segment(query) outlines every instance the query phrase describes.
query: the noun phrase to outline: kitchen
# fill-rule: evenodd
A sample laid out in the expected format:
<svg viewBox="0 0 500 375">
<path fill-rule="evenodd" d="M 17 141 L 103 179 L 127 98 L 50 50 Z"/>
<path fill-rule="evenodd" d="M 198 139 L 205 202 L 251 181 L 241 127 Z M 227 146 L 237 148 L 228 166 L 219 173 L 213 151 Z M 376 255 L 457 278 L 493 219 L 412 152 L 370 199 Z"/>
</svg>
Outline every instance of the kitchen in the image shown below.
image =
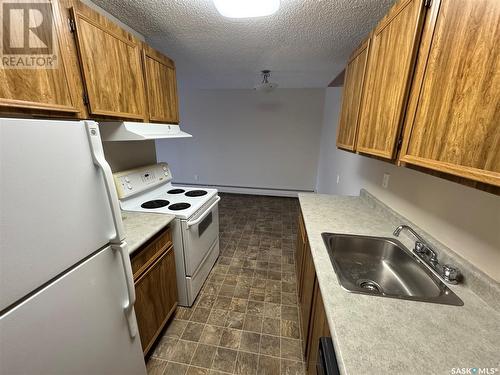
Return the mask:
<svg viewBox="0 0 500 375">
<path fill-rule="evenodd" d="M 3 27 L 0 102 L 0 374 L 487 374 L 498 373 L 500 366 L 500 78 L 500 6 L 497 0 L 297 1 L 262 0 L 157 2 L 66 0 L 25 2 L 2 0 Z"/>
</svg>

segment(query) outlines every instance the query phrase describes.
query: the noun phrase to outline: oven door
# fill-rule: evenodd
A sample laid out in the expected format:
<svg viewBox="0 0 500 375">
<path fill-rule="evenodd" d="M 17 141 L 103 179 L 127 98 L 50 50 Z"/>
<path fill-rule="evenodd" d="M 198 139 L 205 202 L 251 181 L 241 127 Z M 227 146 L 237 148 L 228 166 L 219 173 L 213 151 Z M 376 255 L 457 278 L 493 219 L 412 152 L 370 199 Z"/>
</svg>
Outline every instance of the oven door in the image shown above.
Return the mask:
<svg viewBox="0 0 500 375">
<path fill-rule="evenodd" d="M 182 220 L 182 229 L 186 276 L 190 276 L 194 275 L 199 266 L 209 251 L 213 244 L 217 239 L 219 235 L 218 203 L 220 199 L 217 195 L 216 199 L 207 203 L 206 208 L 202 208 L 197 214 L 187 220 Z"/>
</svg>

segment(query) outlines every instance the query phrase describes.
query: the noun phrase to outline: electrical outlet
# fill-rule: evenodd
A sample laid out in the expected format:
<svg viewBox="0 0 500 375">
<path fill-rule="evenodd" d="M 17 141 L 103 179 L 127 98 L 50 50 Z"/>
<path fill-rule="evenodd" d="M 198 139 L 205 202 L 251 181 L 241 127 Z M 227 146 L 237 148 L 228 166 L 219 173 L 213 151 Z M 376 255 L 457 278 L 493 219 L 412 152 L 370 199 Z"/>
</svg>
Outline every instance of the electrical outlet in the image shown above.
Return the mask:
<svg viewBox="0 0 500 375">
<path fill-rule="evenodd" d="M 195 174 L 194 176 L 194 180 L 197 181 L 199 180 L 199 175 Z"/>
<path fill-rule="evenodd" d="M 386 173 L 385 172 L 383 176 L 382 187 L 385 189 L 387 189 L 389 185 L 390 175 L 391 174 Z"/>
<path fill-rule="evenodd" d="M 336 183 L 339 184 L 340 182 L 340 174 L 337 174 Z"/>
</svg>

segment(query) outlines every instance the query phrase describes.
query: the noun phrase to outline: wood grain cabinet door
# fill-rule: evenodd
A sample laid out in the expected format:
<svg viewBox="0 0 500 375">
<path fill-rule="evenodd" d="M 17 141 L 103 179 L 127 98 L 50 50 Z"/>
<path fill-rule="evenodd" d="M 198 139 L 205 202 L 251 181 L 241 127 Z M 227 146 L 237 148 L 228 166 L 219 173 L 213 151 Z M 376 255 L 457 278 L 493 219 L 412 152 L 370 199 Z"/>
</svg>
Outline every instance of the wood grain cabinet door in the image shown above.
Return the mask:
<svg viewBox="0 0 500 375">
<path fill-rule="evenodd" d="M 368 38 L 352 55 L 346 67 L 346 76 L 343 94 L 342 107 L 337 136 L 337 147 L 343 149 L 353 151 L 355 148 L 355 141 L 357 133 L 360 109 L 368 55 L 369 53 L 369 45 L 370 41 Z"/>
<path fill-rule="evenodd" d="M 410 83 L 413 72 L 416 53 L 419 43 L 425 10 L 424 0 L 399 0 L 381 21 L 372 33 L 366 81 L 363 98 L 356 150 L 365 153 L 388 159 L 393 159 L 399 134 L 405 111 Z"/>
<path fill-rule="evenodd" d="M 312 308 L 314 287 L 316 280 L 316 273 L 309 245 L 307 245 L 304 252 L 303 281 L 301 286 L 300 309 L 300 313 L 302 332 L 302 337 L 307 337 L 311 325 L 310 321 Z M 307 356 L 307 340 L 303 340 L 303 350 L 305 355 Z"/>
<path fill-rule="evenodd" d="M 81 86 L 78 69 L 75 56 L 71 56 L 71 52 L 68 46 L 70 38 L 67 21 L 58 1 L 37 4 L 18 1 L 0 4 L 3 8 L 4 18 L 2 33 L 4 39 L 2 61 L 6 60 L 7 64 L 2 63 L 0 67 L 0 112 L 15 112 L 15 108 L 48 111 L 53 111 L 70 117 L 81 111 L 83 106 L 82 93 L 77 88 Z M 33 55 L 29 54 L 31 39 L 25 36 L 34 31 L 25 30 L 23 23 L 25 16 L 27 22 L 37 24 L 36 35 L 39 41 L 37 45 L 47 46 L 40 51 L 34 50 Z M 31 56 L 36 57 L 38 53 L 42 53 L 47 64 L 42 64 L 42 67 L 36 67 L 31 63 L 32 68 L 26 69 L 19 68 L 19 59 L 28 62 Z M 42 14 L 41 19 L 35 19 L 34 14 Z M 31 6 L 35 7 L 36 12 L 30 10 Z M 29 41 L 27 46 L 24 44 Z"/>
<path fill-rule="evenodd" d="M 308 344 L 307 349 L 308 352 L 306 357 L 307 375 L 316 375 L 316 365 L 319 353 L 319 339 L 322 337 L 331 337 L 331 335 L 327 319 L 323 301 L 318 282 L 316 281 L 314 285 L 314 294 L 310 318 L 311 322 L 309 333 L 307 337 Z"/>
<path fill-rule="evenodd" d="M 179 123 L 178 97 L 177 92 L 176 71 L 174 62 L 170 59 L 144 44 L 143 51 L 143 59 L 146 90 L 148 103 L 149 119 L 152 122 L 156 122 Z"/>
<path fill-rule="evenodd" d="M 412 88 L 405 128 L 405 138 L 400 159 L 404 162 L 452 174 L 494 185 L 500 187 L 500 0 L 433 0 L 430 19 L 424 31 L 422 42 L 422 50 L 416 70 L 416 82 Z"/>
<path fill-rule="evenodd" d="M 302 215 L 300 212 L 298 219 L 297 241 L 296 256 L 296 264 L 297 286 L 297 291 L 300 299 L 302 290 L 301 288 L 303 279 L 303 264 L 304 256 L 306 245 L 307 239 Z"/>
<path fill-rule="evenodd" d="M 149 269 L 138 278 L 135 284 L 136 292 L 136 298 L 135 309 L 142 346 L 144 353 L 147 353 L 177 305 L 177 291 L 175 261 L 173 247 L 171 247 L 161 255 Z"/>
<path fill-rule="evenodd" d="M 123 118 L 146 119 L 145 94 L 141 61 L 141 42 L 97 12 L 79 3 L 77 8 L 73 8 L 73 15 L 76 27 L 76 36 L 81 68 L 88 97 L 89 111 L 91 115 L 108 116 Z"/>
</svg>

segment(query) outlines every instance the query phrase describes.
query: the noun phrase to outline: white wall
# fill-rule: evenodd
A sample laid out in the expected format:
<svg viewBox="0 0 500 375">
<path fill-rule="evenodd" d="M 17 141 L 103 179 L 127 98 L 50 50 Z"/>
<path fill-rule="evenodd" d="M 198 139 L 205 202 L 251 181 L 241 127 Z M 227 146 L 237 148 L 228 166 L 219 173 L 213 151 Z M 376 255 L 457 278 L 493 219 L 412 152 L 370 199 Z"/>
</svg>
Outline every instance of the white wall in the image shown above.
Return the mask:
<svg viewBox="0 0 500 375">
<path fill-rule="evenodd" d="M 325 98 L 325 109 L 318 172 L 318 192 L 331 194 L 358 195 L 360 188 L 365 188 L 389 206 L 412 221 L 496 280 L 500 282 L 500 197 L 416 171 L 336 149 L 335 142 L 342 88 L 328 88 Z M 381 185 L 383 173 L 390 173 L 390 181 L 388 189 L 383 189 Z M 337 175 L 340 175 L 340 183 L 336 183 Z"/>
<path fill-rule="evenodd" d="M 157 160 L 169 162 L 172 168 L 175 182 L 272 189 L 313 191 L 315 187 L 324 98 L 324 89 L 279 89 L 271 93 L 264 93 L 251 90 L 191 90 L 180 92 L 181 126 L 185 131 L 194 135 L 193 139 L 173 140 L 156 141 Z M 197 181 L 195 175 L 200 176 Z"/>
</svg>

